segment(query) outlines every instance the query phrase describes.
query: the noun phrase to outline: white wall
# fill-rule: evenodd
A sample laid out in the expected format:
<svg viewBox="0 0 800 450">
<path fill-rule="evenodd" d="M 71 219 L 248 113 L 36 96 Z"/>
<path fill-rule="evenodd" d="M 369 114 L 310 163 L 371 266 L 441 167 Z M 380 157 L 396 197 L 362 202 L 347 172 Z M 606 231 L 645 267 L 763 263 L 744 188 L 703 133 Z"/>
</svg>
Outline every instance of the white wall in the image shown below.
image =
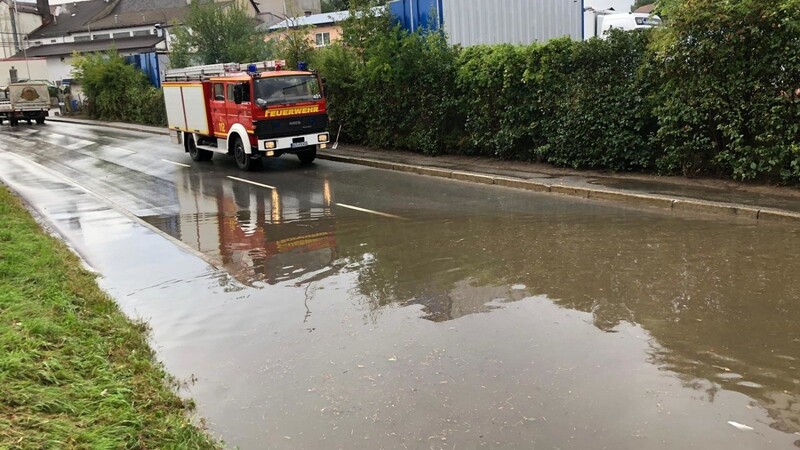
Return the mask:
<svg viewBox="0 0 800 450">
<path fill-rule="evenodd" d="M 73 69 L 71 56 L 54 56 L 47 58 L 47 66 L 49 75 L 47 79 L 57 83 L 64 79 L 73 79 L 72 71 Z"/>
<path fill-rule="evenodd" d="M 566 36 L 579 40 L 583 35 L 582 25 L 583 13 L 580 1 L 570 0 L 443 0 L 443 15 L 445 30 L 451 43 L 467 46 L 471 45 L 508 43 L 513 44 L 527 44 L 547 41 L 551 39 Z"/>
<path fill-rule="evenodd" d="M 10 81 L 9 70 L 13 67 L 17 69 L 18 79 L 28 79 L 49 80 L 48 65 L 46 59 L 29 59 L 27 63 L 23 60 L 6 60 L 0 61 L 0 85 L 7 85 Z M 30 73 L 27 72 L 30 67 Z"/>
</svg>

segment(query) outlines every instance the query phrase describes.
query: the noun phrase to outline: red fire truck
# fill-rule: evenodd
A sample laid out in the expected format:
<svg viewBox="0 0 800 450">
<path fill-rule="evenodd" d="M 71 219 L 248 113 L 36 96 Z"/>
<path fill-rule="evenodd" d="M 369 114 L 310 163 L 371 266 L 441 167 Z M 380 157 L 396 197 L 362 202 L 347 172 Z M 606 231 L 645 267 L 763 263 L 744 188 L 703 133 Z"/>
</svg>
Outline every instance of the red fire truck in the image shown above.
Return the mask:
<svg viewBox="0 0 800 450">
<path fill-rule="evenodd" d="M 314 161 L 318 148 L 326 148 L 329 142 L 328 121 L 322 84 L 318 75 L 312 72 L 283 70 L 284 60 L 247 64 L 245 70 L 237 63 L 198 66 L 167 71 L 163 88 L 169 127 L 174 142 L 182 145 L 194 161 L 209 161 L 215 152 L 232 155 L 241 170 L 252 170 L 263 157 L 277 157 L 287 153 L 296 154 L 302 164 Z"/>
</svg>

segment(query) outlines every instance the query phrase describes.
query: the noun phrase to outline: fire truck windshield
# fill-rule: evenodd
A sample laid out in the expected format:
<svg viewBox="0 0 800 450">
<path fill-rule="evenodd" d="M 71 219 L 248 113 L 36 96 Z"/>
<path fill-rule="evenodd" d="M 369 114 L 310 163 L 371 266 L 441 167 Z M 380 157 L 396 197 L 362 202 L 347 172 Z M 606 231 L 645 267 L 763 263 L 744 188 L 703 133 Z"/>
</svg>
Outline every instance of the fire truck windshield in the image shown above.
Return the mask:
<svg viewBox="0 0 800 450">
<path fill-rule="evenodd" d="M 317 77 L 313 75 L 286 75 L 261 78 L 255 80 L 255 90 L 254 95 L 256 104 L 262 107 L 275 104 L 284 104 L 316 100 L 320 98 L 320 89 Z"/>
</svg>

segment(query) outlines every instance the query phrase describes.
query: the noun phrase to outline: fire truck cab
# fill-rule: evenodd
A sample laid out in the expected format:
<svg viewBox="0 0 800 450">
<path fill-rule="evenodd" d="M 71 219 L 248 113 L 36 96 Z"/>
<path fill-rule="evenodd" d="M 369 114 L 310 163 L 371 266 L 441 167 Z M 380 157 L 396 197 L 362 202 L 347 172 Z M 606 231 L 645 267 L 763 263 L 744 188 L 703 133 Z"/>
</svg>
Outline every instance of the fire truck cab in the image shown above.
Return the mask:
<svg viewBox="0 0 800 450">
<path fill-rule="evenodd" d="M 251 170 L 265 157 L 278 157 L 286 153 L 295 154 L 303 164 L 314 161 L 318 148 L 326 148 L 329 142 L 328 123 L 325 98 L 319 76 L 313 72 L 281 70 L 284 60 L 249 64 L 243 72 L 239 63 L 220 64 L 168 70 L 163 88 L 169 128 L 174 142 L 182 144 L 194 161 L 208 161 L 216 152 L 232 155 L 241 170 Z"/>
</svg>

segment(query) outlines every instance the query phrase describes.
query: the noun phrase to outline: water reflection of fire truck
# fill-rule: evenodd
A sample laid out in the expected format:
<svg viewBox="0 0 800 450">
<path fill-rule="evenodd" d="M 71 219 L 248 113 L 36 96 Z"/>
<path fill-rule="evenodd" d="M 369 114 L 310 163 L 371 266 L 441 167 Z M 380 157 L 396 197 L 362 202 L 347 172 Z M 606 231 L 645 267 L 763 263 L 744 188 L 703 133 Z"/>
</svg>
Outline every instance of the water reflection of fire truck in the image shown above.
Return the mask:
<svg viewBox="0 0 800 450">
<path fill-rule="evenodd" d="M 188 173 L 178 193 L 181 212 L 179 227 L 181 240 L 222 263 L 223 267 L 243 283 L 260 282 L 272 284 L 297 278 L 330 266 L 337 257 L 335 230 L 335 219 L 332 212 L 332 193 L 327 179 L 316 190 L 305 185 L 302 191 L 287 189 L 253 189 L 240 183 L 209 180 L 210 185 L 204 186 L 202 177 Z"/>
</svg>

